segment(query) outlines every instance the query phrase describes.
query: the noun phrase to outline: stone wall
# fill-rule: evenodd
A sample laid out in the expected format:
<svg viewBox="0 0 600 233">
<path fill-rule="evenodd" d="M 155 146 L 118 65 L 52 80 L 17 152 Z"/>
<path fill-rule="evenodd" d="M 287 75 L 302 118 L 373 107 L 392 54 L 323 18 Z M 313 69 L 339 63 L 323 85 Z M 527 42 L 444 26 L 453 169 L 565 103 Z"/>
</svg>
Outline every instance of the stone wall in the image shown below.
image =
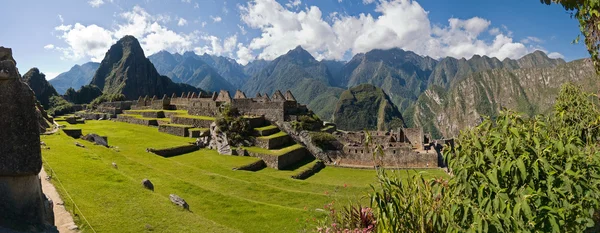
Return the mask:
<svg viewBox="0 0 600 233">
<path fill-rule="evenodd" d="M 287 135 L 284 136 L 272 138 L 266 139 L 268 138 L 256 138 L 256 145 L 261 148 L 268 149 L 274 149 L 283 147 L 283 146 L 288 144 L 291 142 L 291 138 Z"/>
<path fill-rule="evenodd" d="M 116 120 L 122 122 L 147 126 L 158 126 L 158 121 L 155 119 L 142 119 L 130 116 L 118 115 Z"/>
<path fill-rule="evenodd" d="M 258 171 L 261 170 L 267 166 L 265 162 L 262 160 L 260 160 L 255 162 L 239 167 L 233 169 L 236 170 L 254 171 Z"/>
<path fill-rule="evenodd" d="M 300 161 L 306 157 L 308 153 L 304 147 L 299 149 L 295 150 L 279 156 L 275 155 L 265 154 L 248 151 L 248 154 L 253 157 L 257 157 L 262 159 L 267 165 L 269 167 L 276 169 L 281 170 L 294 164 Z"/>
<path fill-rule="evenodd" d="M 373 151 L 362 146 L 344 146 L 344 156 L 341 158 L 340 163 L 344 163 L 358 165 L 375 165 L 376 162 L 381 164 L 385 167 L 417 168 L 433 168 L 438 167 L 438 155 L 434 150 L 426 151 L 414 151 L 408 143 L 407 146 L 401 147 L 392 147 L 384 148 L 384 155 L 379 157 L 374 162 Z"/>
<path fill-rule="evenodd" d="M 422 128 L 405 128 L 404 130 L 403 128 L 406 137 L 413 146 L 419 150 L 422 150 L 423 148 L 423 143 L 424 137 L 423 133 Z"/>
<path fill-rule="evenodd" d="M 260 136 L 262 136 L 271 135 L 279 132 L 280 130 L 280 129 L 276 127 L 271 129 L 261 131 L 255 130 L 255 135 Z M 256 128 L 255 126 L 254 128 Z"/>
<path fill-rule="evenodd" d="M 328 151 L 324 151 L 313 143 L 309 131 L 301 131 L 299 132 L 294 129 L 289 122 L 274 122 L 274 124 L 278 126 L 281 130 L 285 132 L 295 141 L 304 145 L 305 147 L 311 155 L 327 163 L 332 162 L 332 156 L 336 156 L 338 153 L 334 151 L 330 152 Z"/>
<path fill-rule="evenodd" d="M 247 117 L 243 118 L 246 119 L 248 123 L 251 128 L 255 128 L 263 126 L 266 124 L 266 121 L 264 117 L 262 116 L 259 116 L 255 117 Z"/>
<path fill-rule="evenodd" d="M 68 128 L 64 128 L 62 129 L 65 134 L 76 139 L 80 138 L 82 135 L 82 130 L 80 129 Z"/>
<path fill-rule="evenodd" d="M 86 120 L 97 120 L 102 118 L 103 119 L 107 119 L 111 118 L 111 114 L 103 113 L 84 112 L 78 112 L 80 113 L 75 113 L 76 116 L 82 118 Z"/>
<path fill-rule="evenodd" d="M 165 118 L 165 116 L 164 111 L 142 111 L 141 113 L 142 117 L 147 118 Z"/>
<path fill-rule="evenodd" d="M 192 115 L 213 116 L 213 117 L 218 115 L 219 113 L 219 108 L 220 102 L 213 101 L 212 98 L 196 98 L 194 99 L 189 99 L 187 109 L 189 114 Z"/>
<path fill-rule="evenodd" d="M 164 125 L 160 125 L 158 131 L 163 133 L 167 133 L 172 135 L 184 137 L 188 137 L 189 136 L 189 132 L 188 130 L 193 127 L 191 126 L 174 125 L 166 124 L 162 124 Z"/>
<path fill-rule="evenodd" d="M 148 151 L 163 157 L 171 157 L 184 154 L 193 152 L 199 150 L 199 147 L 194 144 L 190 144 L 188 145 L 184 145 L 175 147 L 160 149 L 155 149 L 149 148 Z"/>
<path fill-rule="evenodd" d="M 292 177 L 290 178 L 303 180 L 313 175 L 326 167 L 325 166 L 324 162 L 319 160 L 312 166 L 307 169 L 302 171 L 299 173 L 295 175 L 291 176 Z"/>
<path fill-rule="evenodd" d="M 193 118 L 178 116 L 174 115 L 176 116 L 171 116 L 171 123 L 176 124 L 186 125 L 190 125 L 196 128 L 209 128 L 211 123 L 213 122 L 212 120 L 208 120 L 202 119 Z"/>
<path fill-rule="evenodd" d="M 251 99 L 232 99 L 232 107 L 234 107 L 240 111 L 240 113 L 248 115 L 264 115 L 267 120 L 274 121 L 284 121 L 284 112 L 285 112 L 284 108 L 285 102 L 258 102 Z"/>
</svg>

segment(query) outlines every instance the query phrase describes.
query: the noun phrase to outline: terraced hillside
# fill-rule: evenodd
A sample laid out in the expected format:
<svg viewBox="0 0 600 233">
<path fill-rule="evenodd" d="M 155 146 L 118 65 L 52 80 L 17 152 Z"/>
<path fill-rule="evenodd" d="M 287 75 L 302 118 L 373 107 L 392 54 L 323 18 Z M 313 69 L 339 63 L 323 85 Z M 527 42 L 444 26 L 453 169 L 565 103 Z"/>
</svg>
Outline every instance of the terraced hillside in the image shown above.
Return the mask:
<svg viewBox="0 0 600 233">
<path fill-rule="evenodd" d="M 108 137 L 108 142 L 113 148 L 101 147 L 80 139 L 74 139 L 61 132 L 54 135 L 42 136 L 41 140 L 52 149 L 43 149 L 44 165 L 64 200 L 68 210 L 75 213 L 76 223 L 86 232 L 92 232 L 91 227 L 97 232 L 296 232 L 303 229 L 313 230 L 314 220 L 319 220 L 325 214 L 317 210 L 333 200 L 340 204 L 350 200 L 367 202 L 363 197 L 370 190 L 369 185 L 377 181 L 373 170 L 361 170 L 327 167 L 306 180 L 296 180 L 289 177 L 312 165 L 313 161 L 305 161 L 285 170 L 265 168 L 255 172 L 231 170 L 257 161 L 255 157 L 217 155 L 216 151 L 204 150 L 167 158 L 146 152 L 146 148 L 165 148 L 190 143 L 195 139 L 160 133 L 156 128 L 120 122 L 104 121 L 87 121 L 83 124 L 71 125 L 64 121 L 60 121 L 68 128 L 81 128 L 84 134 L 93 133 Z M 169 194 L 177 194 L 189 203 L 190 212 L 183 210 L 169 201 Z M 155 188 L 154 192 L 144 189 L 140 182 L 145 178 L 151 180 Z M 431 176 L 441 176 L 445 174 L 440 170 L 427 170 Z M 112 162 L 118 164 L 118 170 L 111 166 Z M 77 147 L 76 142 L 86 147 Z M 408 175 L 403 170 L 400 175 Z"/>
</svg>

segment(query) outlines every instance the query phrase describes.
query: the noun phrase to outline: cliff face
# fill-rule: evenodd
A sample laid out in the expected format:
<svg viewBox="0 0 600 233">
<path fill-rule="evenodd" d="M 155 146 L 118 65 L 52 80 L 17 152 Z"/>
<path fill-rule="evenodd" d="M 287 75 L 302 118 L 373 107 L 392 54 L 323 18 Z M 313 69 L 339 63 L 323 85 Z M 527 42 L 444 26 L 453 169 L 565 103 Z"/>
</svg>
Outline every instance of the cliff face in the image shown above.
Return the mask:
<svg viewBox="0 0 600 233">
<path fill-rule="evenodd" d="M 124 94 L 126 98 L 131 100 L 136 99 L 141 96 L 161 96 L 166 95 L 170 96 L 174 93 L 191 92 L 197 92 L 200 90 L 190 85 L 174 83 L 169 77 L 159 75 L 153 64 L 146 58 L 142 49 L 137 39 L 132 36 L 126 36 L 121 39 L 109 49 L 92 79 L 91 84 L 97 86 L 102 89 L 104 94 Z"/>
<path fill-rule="evenodd" d="M 435 86 L 425 91 L 408 111 L 411 123 L 416 126 L 421 126 L 439 136 L 452 137 L 457 135 L 462 128 L 474 126 L 480 121 L 482 116 L 495 117 L 503 107 L 515 110 L 528 115 L 547 113 L 554 103 L 561 85 L 569 81 L 582 85 L 586 91 L 595 93 L 600 86 L 591 63 L 587 60 L 579 60 L 555 66 L 551 65 L 533 68 L 507 69 L 496 69 L 483 71 L 470 74 L 453 84 L 448 90 Z"/>
<path fill-rule="evenodd" d="M 391 101 L 388 95 L 381 89 L 369 84 L 362 84 L 345 91 L 341 95 L 336 107 L 334 114 L 334 121 L 338 128 L 345 130 L 377 130 L 381 131 L 396 127 L 400 127 L 404 125 L 401 113 Z"/>
<path fill-rule="evenodd" d="M 36 99 L 47 109 L 49 109 L 50 97 L 59 95 L 52 85 L 45 79 L 45 75 L 40 72 L 38 68 L 33 68 L 23 75 L 23 79 L 28 86 L 34 91 Z"/>
<path fill-rule="evenodd" d="M 57 232 L 54 223 L 52 207 L 41 190 L 41 184 L 38 175 L 42 167 L 39 126 L 36 111 L 36 102 L 33 91 L 23 82 L 18 71 L 10 49 L 0 47 L 0 110 L 0 138 L 2 142 L 0 146 L 0 191 L 0 232 L 20 231 L 33 232 L 45 231 L 50 232 Z"/>
</svg>

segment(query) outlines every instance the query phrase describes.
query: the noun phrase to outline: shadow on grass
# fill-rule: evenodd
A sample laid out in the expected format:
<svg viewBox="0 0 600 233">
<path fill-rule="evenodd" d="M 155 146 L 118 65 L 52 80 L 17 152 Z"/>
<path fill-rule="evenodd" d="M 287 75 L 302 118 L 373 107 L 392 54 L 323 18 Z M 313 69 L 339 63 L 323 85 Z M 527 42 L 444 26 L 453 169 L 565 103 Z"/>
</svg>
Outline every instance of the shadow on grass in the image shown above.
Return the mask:
<svg viewBox="0 0 600 233">
<path fill-rule="evenodd" d="M 294 164 L 284 168 L 280 170 L 289 171 L 293 171 L 299 169 L 299 168 L 308 164 L 314 161 L 315 159 L 312 155 L 308 155 L 302 160 Z"/>
</svg>

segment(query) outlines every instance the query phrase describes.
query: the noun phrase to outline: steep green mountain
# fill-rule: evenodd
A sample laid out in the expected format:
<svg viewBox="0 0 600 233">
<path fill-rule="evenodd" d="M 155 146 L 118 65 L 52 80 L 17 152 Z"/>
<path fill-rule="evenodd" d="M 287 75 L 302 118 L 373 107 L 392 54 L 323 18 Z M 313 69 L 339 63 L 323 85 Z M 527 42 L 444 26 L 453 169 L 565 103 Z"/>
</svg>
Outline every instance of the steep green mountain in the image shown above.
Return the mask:
<svg viewBox="0 0 600 233">
<path fill-rule="evenodd" d="M 403 113 L 408 124 L 421 127 L 437 136 L 453 137 L 457 135 L 459 131 L 467 127 L 473 126 L 480 122 L 482 116 L 496 116 L 503 107 L 515 110 L 528 115 L 547 113 L 553 104 L 562 84 L 569 81 L 580 85 L 587 91 L 596 92 L 600 86 L 592 65 L 588 60 L 578 60 L 562 64 L 540 64 L 536 59 L 518 64 L 522 66 L 542 66 L 531 68 L 507 69 L 508 68 L 487 70 L 469 74 L 452 84 L 448 90 L 435 85 L 431 87 L 422 94 L 413 106 Z"/>
<path fill-rule="evenodd" d="M 251 77 L 256 75 L 257 74 L 271 62 L 262 59 L 258 59 L 250 62 L 244 66 L 243 70 L 247 77 Z"/>
<path fill-rule="evenodd" d="M 82 86 L 79 90 L 76 90 L 72 88 L 67 89 L 67 90 L 64 95 L 64 98 L 68 101 L 75 104 L 88 104 L 92 102 L 92 101 L 103 94 L 101 90 L 96 86 L 92 85 L 84 85 L 86 86 Z"/>
<path fill-rule="evenodd" d="M 173 70 L 183 59 L 183 57 L 179 54 L 172 54 L 167 51 L 161 50 L 163 51 L 161 51 L 150 56 L 148 58 L 152 63 L 155 67 L 159 74 L 168 76 L 167 74 Z M 172 80 L 177 82 L 178 80 L 173 79 L 173 77 L 170 77 Z"/>
<path fill-rule="evenodd" d="M 219 91 L 222 89 L 232 91 L 236 91 L 235 87 L 218 74 L 218 72 L 210 66 L 195 56 L 185 56 L 182 61 L 173 68 L 167 75 L 175 80 L 209 91 Z"/>
<path fill-rule="evenodd" d="M 392 100 L 401 110 L 406 108 L 428 87 L 428 79 L 437 63 L 433 58 L 420 56 L 412 52 L 396 48 L 394 49 L 382 50 L 376 49 L 363 54 L 357 54 L 342 68 L 339 81 L 339 85 L 348 87 L 352 87 L 363 83 L 367 83 L 382 88 L 389 96 Z"/>
<path fill-rule="evenodd" d="M 331 74 L 331 78 L 329 82 L 332 86 L 345 87 L 343 84 L 341 73 L 343 68 L 346 63 L 344 61 L 328 60 L 322 60 L 321 63 L 323 63 L 328 69 Z"/>
<path fill-rule="evenodd" d="M 132 36 L 125 36 L 110 48 L 106 54 L 91 82 L 92 85 L 95 85 L 102 89 L 104 94 L 124 94 L 126 98 L 131 100 L 136 99 L 141 96 L 152 96 L 156 95 L 160 98 L 165 94 L 169 96 L 174 93 L 179 94 L 183 92 L 198 92 L 199 89 L 186 84 L 175 83 L 166 76 L 161 76 L 148 58 L 146 58 L 138 40 Z"/>
<path fill-rule="evenodd" d="M 272 61 L 258 73 L 247 81 L 243 89 L 248 96 L 253 96 L 257 93 L 267 93 L 270 95 L 276 90 L 291 90 L 299 102 L 307 105 L 324 120 L 330 119 L 334 106 L 334 99 L 337 99 L 343 89 L 331 87 L 329 83 L 331 76 L 326 65 L 317 61 L 305 50 L 299 46 L 294 49 Z"/>
<path fill-rule="evenodd" d="M 236 62 L 235 60 L 221 56 L 217 56 L 209 55 L 205 53 L 201 56 L 197 57 L 216 70 L 218 74 L 222 77 L 229 83 L 235 87 L 240 88 L 244 85 L 248 78 L 248 77 L 244 72 L 244 67 Z"/>
<path fill-rule="evenodd" d="M 59 95 L 52 85 L 45 79 L 45 74 L 41 73 L 38 68 L 31 68 L 28 72 L 23 75 L 23 79 L 25 83 L 29 85 L 30 88 L 34 91 L 36 99 L 43 105 L 45 109 L 49 109 L 50 98 L 53 96 L 59 96 Z"/>
<path fill-rule="evenodd" d="M 400 127 L 404 125 L 402 116 L 397 107 L 392 102 L 388 95 L 381 89 L 369 84 L 362 84 L 344 91 L 341 95 L 335 109 L 334 116 L 334 121 L 339 129 L 348 130 L 387 130 L 391 128 Z"/>
<path fill-rule="evenodd" d="M 95 62 L 89 62 L 82 65 L 75 65 L 68 71 L 60 74 L 53 79 L 49 81 L 55 88 L 58 93 L 63 94 L 65 93 L 67 89 L 72 88 L 78 89 L 82 86 L 89 84 L 93 77 L 96 71 L 100 64 Z"/>
<path fill-rule="evenodd" d="M 492 58 L 485 56 L 474 55 L 471 59 L 458 59 L 450 57 L 447 57 L 441 60 L 436 66 L 429 78 L 429 85 L 436 85 L 442 87 L 447 88 L 455 81 L 472 73 L 480 71 L 500 68 L 513 69 L 523 68 L 544 67 L 552 67 L 565 63 L 565 61 L 561 59 L 554 59 L 550 58 L 544 53 L 540 51 L 535 51 L 535 52 L 527 55 L 517 60 L 507 58 L 502 61 L 494 57 Z"/>
</svg>

